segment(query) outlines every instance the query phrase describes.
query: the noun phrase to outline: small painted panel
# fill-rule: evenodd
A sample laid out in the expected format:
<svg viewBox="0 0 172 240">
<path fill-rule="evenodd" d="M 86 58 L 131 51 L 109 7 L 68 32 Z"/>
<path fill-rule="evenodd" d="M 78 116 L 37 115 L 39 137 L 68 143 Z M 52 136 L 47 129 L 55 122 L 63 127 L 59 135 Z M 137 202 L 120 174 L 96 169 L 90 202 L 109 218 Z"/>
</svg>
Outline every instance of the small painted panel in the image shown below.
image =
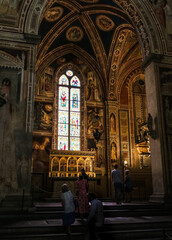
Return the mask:
<svg viewBox="0 0 172 240">
<path fill-rule="evenodd" d="M 71 86 L 78 86 L 79 88 L 80 84 L 80 81 L 78 77 L 77 76 L 73 76 L 75 77 L 72 77 L 70 82 Z"/>
<path fill-rule="evenodd" d="M 69 85 L 69 81 L 66 75 L 64 73 L 59 79 L 59 85 Z"/>
<path fill-rule="evenodd" d="M 66 37 L 69 41 L 76 42 L 80 41 L 83 37 L 83 33 L 82 29 L 76 26 L 72 26 L 74 27 L 69 28 L 66 33 Z"/>
<path fill-rule="evenodd" d="M 68 105 L 69 93 L 69 89 L 66 87 L 59 87 L 59 110 L 68 110 Z"/>
<path fill-rule="evenodd" d="M 75 112 L 71 112 L 70 117 L 70 135 L 73 136 L 80 136 L 80 113 Z"/>
<path fill-rule="evenodd" d="M 101 15 L 96 18 L 96 23 L 99 28 L 100 29 L 104 31 L 108 31 L 112 30 L 115 24 L 114 23 L 110 18 L 104 15 Z"/>
<path fill-rule="evenodd" d="M 68 150 L 68 137 L 58 137 L 58 150 Z"/>
<path fill-rule="evenodd" d="M 70 110 L 73 111 L 80 111 L 80 89 L 71 88 L 70 101 Z"/>
<path fill-rule="evenodd" d="M 51 8 L 47 10 L 45 14 L 45 18 L 48 22 L 52 22 L 57 20 L 61 17 L 63 13 L 63 9 L 60 7 L 53 7 L 55 8 Z"/>
<path fill-rule="evenodd" d="M 70 150 L 77 151 L 81 150 L 80 149 L 80 138 L 74 137 L 70 137 Z"/>
<path fill-rule="evenodd" d="M 60 111 L 59 110 L 58 121 L 58 135 L 68 136 L 68 112 Z"/>
<path fill-rule="evenodd" d="M 74 76 L 73 75 L 73 72 L 71 70 L 67 70 L 69 71 L 66 71 L 66 75 L 70 77 Z"/>
</svg>

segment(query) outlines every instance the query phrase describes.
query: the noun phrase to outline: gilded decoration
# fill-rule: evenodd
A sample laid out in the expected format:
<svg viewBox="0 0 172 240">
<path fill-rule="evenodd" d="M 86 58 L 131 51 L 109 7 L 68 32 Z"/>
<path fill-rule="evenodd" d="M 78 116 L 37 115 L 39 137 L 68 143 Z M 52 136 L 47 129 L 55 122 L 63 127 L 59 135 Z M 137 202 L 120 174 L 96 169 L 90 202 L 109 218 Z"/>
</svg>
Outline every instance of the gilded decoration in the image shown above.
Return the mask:
<svg viewBox="0 0 172 240">
<path fill-rule="evenodd" d="M 48 171 L 49 161 L 49 154 L 51 146 L 51 138 L 46 136 L 35 136 L 33 137 L 32 152 L 32 171 L 35 172 Z"/>
<path fill-rule="evenodd" d="M 36 85 L 36 91 L 37 95 L 49 97 L 54 97 L 54 88 L 53 81 L 54 69 L 50 67 L 49 67 L 45 69 L 42 75 L 41 75 L 39 80 Z"/>
<path fill-rule="evenodd" d="M 147 56 L 149 55 L 150 51 L 150 47 L 149 42 L 148 35 L 145 28 L 144 29 L 144 24 L 142 20 L 138 14 L 138 12 L 137 12 L 135 7 L 131 2 L 130 5 L 128 0 L 123 0 L 121 3 L 121 0 L 116 0 L 128 13 L 133 21 L 137 27 L 141 40 L 142 39 L 144 51 L 144 55 Z"/>
<path fill-rule="evenodd" d="M 96 154 L 94 151 L 63 151 L 53 150 L 50 152 L 49 163 L 49 177 L 78 177 L 80 173 L 82 168 L 84 168 L 89 177 L 96 177 L 95 170 L 94 171 Z"/>
<path fill-rule="evenodd" d="M 125 35 L 124 34 L 120 34 L 120 36 L 118 38 L 119 42 L 123 42 L 125 38 Z"/>
<path fill-rule="evenodd" d="M 51 8 L 47 10 L 45 14 L 45 18 L 48 22 L 52 22 L 57 20 L 61 17 L 63 13 L 63 9 L 60 7 L 53 7 L 55 8 Z"/>
<path fill-rule="evenodd" d="M 112 113 L 110 117 L 110 132 L 111 134 L 115 134 L 116 132 L 116 119 L 114 114 Z"/>
<path fill-rule="evenodd" d="M 104 15 L 101 15 L 96 18 L 96 23 L 100 30 L 107 31 L 108 31 L 112 30 L 115 24 L 114 23 L 110 18 Z"/>
<path fill-rule="evenodd" d="M 97 108 L 91 109 L 93 108 L 88 108 L 88 112 L 87 129 L 87 133 L 92 135 L 96 129 L 102 134 L 104 129 L 103 128 L 103 122 L 102 124 L 103 119 L 102 112 L 103 110 Z"/>
<path fill-rule="evenodd" d="M 76 42 L 81 41 L 83 37 L 83 33 L 82 29 L 76 26 L 72 26 L 74 27 L 69 28 L 66 33 L 66 37 L 69 41 Z"/>
<path fill-rule="evenodd" d="M 117 160 L 117 146 L 115 142 L 112 142 L 111 147 L 111 163 L 118 161 Z"/>
<path fill-rule="evenodd" d="M 53 108 L 52 104 L 41 103 L 39 102 L 35 102 L 34 120 L 34 130 L 47 130 L 51 131 L 52 129 L 52 120 Z"/>
<path fill-rule="evenodd" d="M 130 164 L 130 153 L 129 138 L 130 140 L 129 131 L 129 120 L 128 111 L 126 110 L 120 110 L 119 114 L 120 128 L 120 147 L 121 153 L 120 151 L 122 163 L 123 164 L 125 160 L 128 164 Z"/>
</svg>

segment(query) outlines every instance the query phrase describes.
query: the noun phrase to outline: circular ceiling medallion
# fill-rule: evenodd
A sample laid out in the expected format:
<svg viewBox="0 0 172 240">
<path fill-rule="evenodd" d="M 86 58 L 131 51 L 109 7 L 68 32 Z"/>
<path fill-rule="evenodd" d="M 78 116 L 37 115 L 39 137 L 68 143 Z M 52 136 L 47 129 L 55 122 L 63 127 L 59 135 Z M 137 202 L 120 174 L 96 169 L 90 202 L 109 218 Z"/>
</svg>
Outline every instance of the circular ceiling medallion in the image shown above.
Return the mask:
<svg viewBox="0 0 172 240">
<path fill-rule="evenodd" d="M 117 68 L 116 64 L 113 64 L 111 67 L 112 71 L 115 71 Z"/>
<path fill-rule="evenodd" d="M 66 38 L 70 41 L 76 42 L 80 41 L 83 37 L 83 31 L 81 30 L 82 29 L 76 26 L 72 26 L 74 27 L 69 28 L 66 33 Z"/>
<path fill-rule="evenodd" d="M 118 49 L 116 49 L 114 53 L 115 53 L 116 57 L 117 56 L 120 54 L 120 50 Z"/>
<path fill-rule="evenodd" d="M 96 18 L 96 23 L 99 28 L 104 31 L 108 31 L 112 30 L 115 24 L 114 23 L 110 18 L 104 15 L 101 15 Z"/>
<path fill-rule="evenodd" d="M 53 7 L 55 8 L 51 8 L 46 11 L 45 15 L 45 19 L 50 22 L 56 21 L 57 20 L 61 17 L 63 13 L 63 9 L 60 7 Z"/>
<path fill-rule="evenodd" d="M 125 37 L 124 34 L 121 34 L 118 39 L 120 43 L 121 42 L 123 41 Z"/>
<path fill-rule="evenodd" d="M 91 3 L 95 3 L 99 1 L 100 0 L 79 0 L 82 2 Z"/>
</svg>

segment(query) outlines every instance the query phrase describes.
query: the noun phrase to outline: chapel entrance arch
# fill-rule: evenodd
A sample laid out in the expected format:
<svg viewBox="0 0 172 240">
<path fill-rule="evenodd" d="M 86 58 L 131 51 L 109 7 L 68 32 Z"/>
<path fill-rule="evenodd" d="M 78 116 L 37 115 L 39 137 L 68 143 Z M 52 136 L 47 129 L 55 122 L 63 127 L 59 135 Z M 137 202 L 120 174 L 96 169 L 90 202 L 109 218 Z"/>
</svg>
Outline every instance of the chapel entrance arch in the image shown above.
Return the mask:
<svg viewBox="0 0 172 240">
<path fill-rule="evenodd" d="M 165 186 L 168 182 L 171 184 L 169 178 L 164 178 L 165 171 L 167 170 L 167 160 L 163 153 L 164 152 L 162 142 L 164 135 L 161 128 L 156 128 L 153 121 L 157 118 L 159 119 L 159 126 L 163 121 L 160 114 L 161 110 L 159 105 L 160 99 L 159 100 L 160 89 L 157 89 L 159 85 L 157 73 L 157 69 L 160 61 L 160 55 L 166 53 L 166 42 L 161 40 L 164 36 L 163 31 L 157 23 L 157 19 L 152 17 L 150 22 L 150 16 L 154 16 L 151 8 L 149 8 L 150 4 L 150 1 L 140 2 L 135 2 L 127 0 L 122 1 L 116 0 L 117 3 L 124 9 L 131 19 L 136 30 L 139 38 L 144 60 L 146 91 L 148 103 L 148 111 L 150 114 L 150 124 L 151 130 L 160 131 L 159 135 L 163 134 L 161 139 L 152 134 L 150 136 L 152 163 L 153 190 L 152 201 L 163 201 L 166 194 L 170 194 L 168 190 Z M 28 19 L 26 19 L 27 25 L 27 33 L 37 34 L 38 30 L 39 24 L 34 26 L 31 24 L 33 21 L 33 15 L 35 19 L 35 10 L 31 9 L 28 15 Z M 46 1 L 42 4 L 38 1 L 31 5 L 35 8 L 39 7 L 40 11 L 36 15 L 37 19 L 40 19 L 40 14 L 44 7 L 46 3 Z M 161 36 L 162 38 L 155 39 L 155 36 Z M 163 167 L 166 166 L 166 169 Z M 157 178 L 158 175 L 159 181 Z"/>
</svg>

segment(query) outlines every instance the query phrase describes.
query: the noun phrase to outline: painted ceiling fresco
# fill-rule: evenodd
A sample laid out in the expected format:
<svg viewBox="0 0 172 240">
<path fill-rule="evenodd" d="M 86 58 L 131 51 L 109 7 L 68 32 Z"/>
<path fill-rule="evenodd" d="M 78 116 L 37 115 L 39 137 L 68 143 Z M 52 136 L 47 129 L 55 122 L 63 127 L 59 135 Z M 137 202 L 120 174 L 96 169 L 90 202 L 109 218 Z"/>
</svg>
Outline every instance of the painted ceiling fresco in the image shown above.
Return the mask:
<svg viewBox="0 0 172 240">
<path fill-rule="evenodd" d="M 124 66 L 126 67 L 128 62 L 133 62 L 137 59 L 142 59 L 142 56 L 138 40 L 131 22 L 123 10 L 114 1 L 96 0 L 88 0 L 70 1 L 64 0 L 66 1 L 51 1 L 47 4 L 40 20 L 39 34 L 41 39 L 38 51 L 37 71 L 43 66 L 47 59 L 52 59 L 50 62 L 53 64 L 53 58 L 52 55 L 56 55 L 54 64 L 56 65 L 55 68 L 65 62 L 71 62 L 73 57 L 78 62 L 84 62 L 86 58 L 92 66 L 99 70 L 99 75 L 102 75 L 103 81 L 107 82 L 112 79 L 111 85 L 114 85 L 114 79 L 120 74 L 120 70 L 124 70 Z M 113 100 L 113 95 L 111 95 L 111 96 Z"/>
</svg>

